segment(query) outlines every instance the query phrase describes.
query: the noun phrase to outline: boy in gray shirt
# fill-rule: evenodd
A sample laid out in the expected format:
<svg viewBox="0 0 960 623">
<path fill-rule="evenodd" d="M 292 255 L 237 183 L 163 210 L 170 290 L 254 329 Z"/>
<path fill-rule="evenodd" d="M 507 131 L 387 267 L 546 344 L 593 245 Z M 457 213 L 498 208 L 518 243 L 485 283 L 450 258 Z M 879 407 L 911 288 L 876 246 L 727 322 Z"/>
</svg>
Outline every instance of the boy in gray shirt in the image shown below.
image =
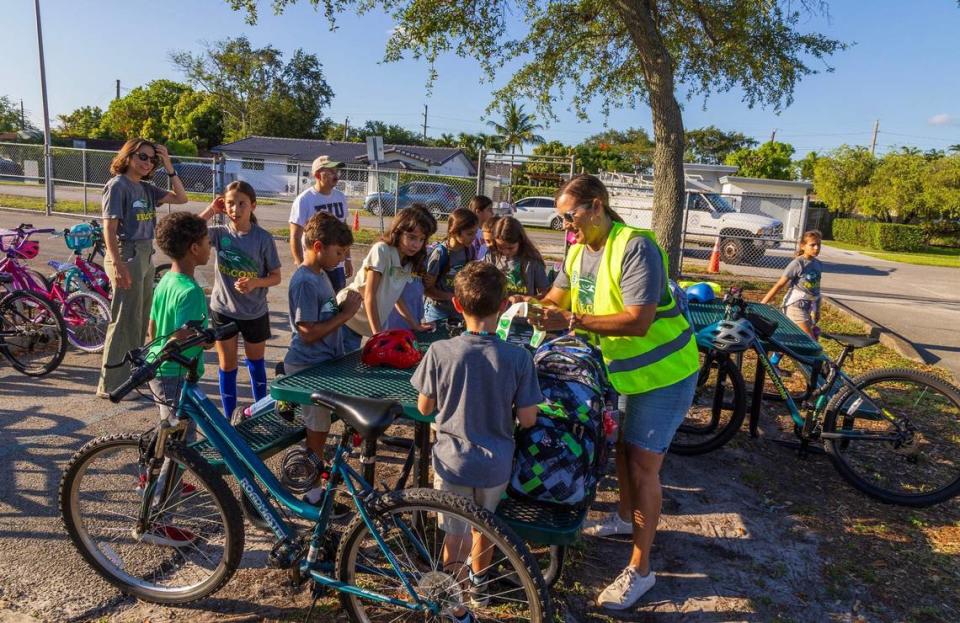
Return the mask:
<svg viewBox="0 0 960 623">
<path fill-rule="evenodd" d="M 467 265 L 455 278 L 453 305 L 464 317 L 466 330 L 459 337 L 432 343 L 410 382 L 419 393 L 418 408 L 425 416 L 437 410 L 435 423 L 437 438 L 433 451 L 434 487 L 464 496 L 491 511 L 495 510 L 510 478 L 514 448 L 514 408 L 521 427 L 528 428 L 535 423 L 539 403 L 543 400 L 530 352 L 502 341 L 495 334 L 499 313 L 505 308 L 505 277 L 491 264 L 475 262 Z M 474 603 L 484 604 L 483 590 L 487 583 L 483 573 L 489 565 L 493 551 L 480 534 L 471 532 L 462 522 L 440 516 L 440 526 L 446 533 L 444 544 L 444 565 L 462 565 L 471 549 L 482 554 L 471 559 L 469 592 Z M 470 621 L 471 613 L 463 609 L 452 614 L 461 620 Z"/>
</svg>

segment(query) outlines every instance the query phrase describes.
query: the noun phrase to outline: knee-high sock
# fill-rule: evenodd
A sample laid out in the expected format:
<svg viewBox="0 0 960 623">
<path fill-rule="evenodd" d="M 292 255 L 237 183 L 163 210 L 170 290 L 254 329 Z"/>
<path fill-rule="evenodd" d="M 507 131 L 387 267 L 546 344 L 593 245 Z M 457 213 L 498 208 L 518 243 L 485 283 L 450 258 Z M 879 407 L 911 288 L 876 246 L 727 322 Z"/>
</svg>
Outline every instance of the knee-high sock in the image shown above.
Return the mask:
<svg viewBox="0 0 960 623">
<path fill-rule="evenodd" d="M 247 359 L 246 364 L 250 377 L 253 394 L 255 403 L 267 395 L 267 384 L 265 363 L 264 359 L 254 360 Z"/>
<path fill-rule="evenodd" d="M 238 370 L 236 368 L 230 371 L 219 370 L 219 382 L 221 398 L 225 417 L 229 419 L 232 415 L 237 403 L 237 382 L 236 382 Z"/>
</svg>

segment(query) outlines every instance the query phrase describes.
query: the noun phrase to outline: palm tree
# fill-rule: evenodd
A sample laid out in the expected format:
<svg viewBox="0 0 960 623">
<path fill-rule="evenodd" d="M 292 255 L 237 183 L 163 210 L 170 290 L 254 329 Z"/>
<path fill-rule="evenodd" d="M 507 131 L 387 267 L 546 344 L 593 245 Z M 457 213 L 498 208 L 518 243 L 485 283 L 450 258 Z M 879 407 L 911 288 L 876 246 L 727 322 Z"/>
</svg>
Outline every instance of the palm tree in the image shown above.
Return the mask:
<svg viewBox="0 0 960 623">
<path fill-rule="evenodd" d="M 503 124 L 491 120 L 486 123 L 496 132 L 501 141 L 504 149 L 509 149 L 511 154 L 515 153 L 518 147 L 522 155 L 522 148 L 524 144 L 543 144 L 545 139 L 534 132 L 544 129 L 542 125 L 535 123 L 535 117 L 524 112 L 523 105 L 518 105 L 512 101 L 503 106 Z"/>
</svg>

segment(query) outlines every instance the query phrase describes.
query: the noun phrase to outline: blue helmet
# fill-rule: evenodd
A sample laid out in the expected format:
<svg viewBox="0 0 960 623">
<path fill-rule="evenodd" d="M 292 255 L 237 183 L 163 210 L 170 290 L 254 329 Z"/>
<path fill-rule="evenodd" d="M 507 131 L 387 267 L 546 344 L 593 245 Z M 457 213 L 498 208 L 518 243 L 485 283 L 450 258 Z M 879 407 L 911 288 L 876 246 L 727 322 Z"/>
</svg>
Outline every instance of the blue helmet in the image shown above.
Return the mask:
<svg viewBox="0 0 960 623">
<path fill-rule="evenodd" d="M 692 303 L 704 303 L 712 301 L 715 299 L 715 294 L 713 289 L 706 282 L 700 282 L 691 285 L 686 288 L 687 299 Z"/>
<path fill-rule="evenodd" d="M 78 223 L 70 228 L 68 232 L 64 236 L 67 247 L 72 250 L 77 251 L 92 247 L 94 243 L 94 236 L 93 229 L 89 223 Z"/>
</svg>

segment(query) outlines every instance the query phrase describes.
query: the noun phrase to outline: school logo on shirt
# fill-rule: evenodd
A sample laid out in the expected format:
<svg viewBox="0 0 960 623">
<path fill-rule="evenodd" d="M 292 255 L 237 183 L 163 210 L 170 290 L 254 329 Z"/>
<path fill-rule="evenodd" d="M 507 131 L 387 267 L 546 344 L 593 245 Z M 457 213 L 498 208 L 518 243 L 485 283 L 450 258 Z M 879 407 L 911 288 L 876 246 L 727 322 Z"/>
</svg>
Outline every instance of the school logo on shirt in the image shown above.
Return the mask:
<svg viewBox="0 0 960 623">
<path fill-rule="evenodd" d="M 335 298 L 330 298 L 324 302 L 321 306 L 320 311 L 321 314 L 335 314 L 339 312 L 339 307 Z"/>
<path fill-rule="evenodd" d="M 820 289 L 821 273 L 817 271 L 810 271 L 801 275 L 800 280 L 800 285 L 805 289 L 812 294 L 817 295 Z"/>
<path fill-rule="evenodd" d="M 155 209 L 151 202 L 144 199 L 137 199 L 133 201 L 132 206 L 136 214 L 136 221 L 141 222 L 155 220 L 156 213 Z"/>
<path fill-rule="evenodd" d="M 578 295 L 578 306 L 580 313 L 592 314 L 595 294 L 596 280 L 595 276 L 591 274 L 581 275 L 579 271 L 573 271 L 570 278 L 571 284 L 577 289 Z"/>
<path fill-rule="evenodd" d="M 223 236 L 220 240 L 219 249 L 217 254 L 218 262 L 217 264 L 219 272 L 227 276 L 237 279 L 242 277 L 255 278 L 259 276 L 259 270 L 256 262 L 246 254 L 241 251 L 232 248 L 233 242 L 228 236 Z"/>
<path fill-rule="evenodd" d="M 344 204 L 341 202 L 336 202 L 319 205 L 314 206 L 315 213 L 322 211 L 329 213 L 340 220 L 344 220 L 346 212 Z"/>
<path fill-rule="evenodd" d="M 506 291 L 507 295 L 518 294 L 527 294 L 527 288 L 523 273 L 521 264 L 517 263 L 510 272 L 505 272 L 506 280 Z"/>
</svg>

